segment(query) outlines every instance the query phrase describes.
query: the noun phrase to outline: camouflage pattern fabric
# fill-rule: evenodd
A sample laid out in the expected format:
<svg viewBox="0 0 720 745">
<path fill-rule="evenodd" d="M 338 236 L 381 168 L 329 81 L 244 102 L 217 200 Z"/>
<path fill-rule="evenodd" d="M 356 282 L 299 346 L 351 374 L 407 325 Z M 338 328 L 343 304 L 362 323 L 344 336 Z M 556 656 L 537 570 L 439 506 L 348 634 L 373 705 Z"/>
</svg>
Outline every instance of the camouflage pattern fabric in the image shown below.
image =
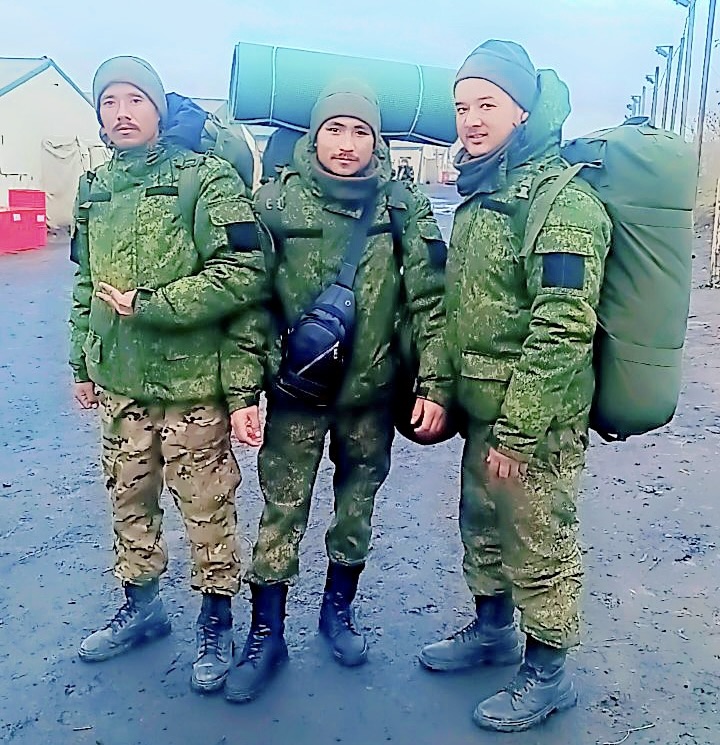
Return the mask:
<svg viewBox="0 0 720 745">
<path fill-rule="evenodd" d="M 596 197 L 571 183 L 558 197 L 534 248 L 527 257 L 520 257 L 522 239 L 515 234 L 510 216 L 484 208 L 479 199 L 469 201 L 457 210 L 449 249 L 447 287 L 449 353 L 458 377 L 458 398 L 469 415 L 481 421 L 492 422 L 494 445 L 501 451 L 525 461 L 531 457 L 537 445 L 551 428 L 587 420 L 593 393 L 592 342 L 596 326 L 596 312 L 610 237 L 610 221 Z M 539 172 L 528 167 L 517 173 L 504 196 L 509 202 L 518 201 L 517 193 Z"/>
<path fill-rule="evenodd" d="M 76 235 L 72 249 L 78 266 L 72 299 L 70 363 L 77 381 L 91 380 L 105 389 L 143 402 L 190 402 L 227 400 L 232 411 L 255 403 L 262 385 L 267 321 L 263 306 L 267 293 L 265 258 L 258 242 L 252 206 L 242 182 L 231 165 L 214 156 L 202 155 L 161 143 L 150 149 L 116 152 L 110 162 L 100 167 L 92 184 L 89 204 L 76 205 Z M 179 174 L 182 169 L 197 168 L 200 187 L 191 231 L 180 213 L 178 192 Z M 94 294 L 101 280 L 123 291 L 139 288 L 133 317 L 121 317 Z M 82 234 L 81 215 L 87 215 L 86 241 L 77 240 Z"/>
<path fill-rule="evenodd" d="M 577 527 L 576 505 L 587 441 L 585 433 L 570 429 L 554 432 L 546 438 L 529 464 L 527 474 L 516 480 L 490 479 L 486 465 L 491 429 L 489 425 L 471 421 L 463 455 L 460 515 L 460 527 L 464 550 L 463 569 L 468 586 L 474 595 L 486 596 L 511 591 L 516 607 L 521 611 L 521 628 L 534 638 L 553 647 L 570 648 L 579 642 L 579 603 L 583 576 L 581 554 L 576 537 Z"/>
<path fill-rule="evenodd" d="M 248 580 L 260 584 L 291 581 L 299 572 L 298 549 L 307 525 L 313 488 L 327 433 L 330 433 L 330 457 L 335 466 L 334 480 L 335 506 L 334 518 L 326 536 L 327 554 L 332 561 L 347 565 L 363 564 L 367 556 L 371 537 L 371 521 L 376 493 L 389 473 L 391 445 L 394 433 L 392 415 L 387 405 L 376 405 L 363 409 L 339 410 L 326 415 L 271 403 L 265 429 L 265 441 L 259 455 L 258 467 L 260 483 L 265 503 Z"/>
<path fill-rule="evenodd" d="M 225 408 L 212 405 L 196 405 L 190 408 L 140 405 L 125 396 L 106 392 L 101 396 L 102 464 L 112 506 L 116 557 L 115 574 L 123 583 L 142 584 L 162 574 L 167 566 L 167 549 L 162 536 L 162 511 L 159 500 L 165 482 L 183 518 L 191 547 L 192 564 L 191 585 L 196 590 L 233 595 L 239 590 L 240 566 L 236 546 L 235 491 L 240 482 L 240 471 L 230 446 L 228 413 Z"/>
<path fill-rule="evenodd" d="M 396 368 L 394 340 L 396 326 L 401 310 L 412 326 L 420 360 L 419 389 L 422 395 L 442 405 L 447 404 L 451 394 L 451 377 L 444 341 L 444 265 L 445 247 L 428 199 L 415 187 L 407 186 L 407 203 L 393 204 L 403 214 L 402 275 L 394 252 L 388 207 L 392 199 L 389 152 L 381 140 L 375 152 L 378 198 L 376 212 L 354 285 L 357 307 L 353 353 L 338 400 L 340 408 L 363 406 L 389 394 Z M 274 289 L 281 317 L 277 319 L 280 332 L 291 325 L 337 277 L 354 222 L 360 216 L 358 201 L 342 200 L 329 196 L 318 182 L 311 161 L 316 158 L 304 136 L 296 145 L 293 166 L 283 172 L 279 179 L 260 188 L 255 197 L 255 205 L 273 236 L 276 249 Z M 270 377 L 276 372 L 279 360 L 277 353 L 270 365 Z M 352 191 L 354 179 L 337 179 L 347 182 L 346 192 Z M 442 263 L 434 257 L 442 253 Z"/>
<path fill-rule="evenodd" d="M 447 275 L 448 352 L 456 375 L 458 403 L 469 419 L 469 432 L 463 457 L 461 531 L 465 548 L 464 568 L 470 589 L 479 596 L 511 589 L 528 634 L 552 646 L 565 648 L 577 644 L 579 631 L 578 606 L 582 572 L 575 530 L 575 505 L 587 438 L 588 418 L 594 390 L 592 359 L 597 308 L 612 226 L 601 202 L 580 179 L 565 186 L 553 204 L 535 245 L 524 251 L 524 233 L 551 182 L 540 179 L 565 167 L 558 151 L 562 124 L 569 114 L 568 90 L 555 75 L 548 75 L 525 129 L 515 142 L 537 155 L 524 158 L 510 151 L 492 177 L 493 193 L 470 193 L 456 212 L 449 249 Z M 485 461 L 489 447 L 528 465 L 527 474 L 518 481 L 489 483 Z"/>
</svg>

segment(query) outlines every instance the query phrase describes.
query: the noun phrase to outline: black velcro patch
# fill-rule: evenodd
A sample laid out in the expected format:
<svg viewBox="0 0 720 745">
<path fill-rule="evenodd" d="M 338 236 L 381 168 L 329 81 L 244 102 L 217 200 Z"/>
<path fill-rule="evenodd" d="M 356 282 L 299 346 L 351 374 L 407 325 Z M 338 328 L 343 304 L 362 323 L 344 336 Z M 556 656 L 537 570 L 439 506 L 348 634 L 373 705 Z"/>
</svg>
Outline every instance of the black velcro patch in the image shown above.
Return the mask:
<svg viewBox="0 0 720 745">
<path fill-rule="evenodd" d="M 70 244 L 70 260 L 76 264 L 80 264 L 79 251 L 78 238 L 77 233 L 72 237 Z"/>
<path fill-rule="evenodd" d="M 321 228 L 289 228 L 285 230 L 284 229 L 282 237 L 285 239 L 296 238 L 322 238 L 323 232 Z"/>
<path fill-rule="evenodd" d="M 111 202 L 111 193 L 108 191 L 100 191 L 90 194 L 88 197 L 88 201 L 93 203 L 106 202 Z"/>
<path fill-rule="evenodd" d="M 237 252 L 249 252 L 261 249 L 258 232 L 255 223 L 249 222 L 235 223 L 226 225 L 226 230 L 230 248 Z"/>
<path fill-rule="evenodd" d="M 435 269 L 444 270 L 447 262 L 447 247 L 443 240 L 431 240 L 427 242 L 430 265 Z"/>
<path fill-rule="evenodd" d="M 145 195 L 146 197 L 159 196 L 172 196 L 176 197 L 180 194 L 177 185 L 160 185 L 146 188 Z"/>
<path fill-rule="evenodd" d="M 368 229 L 368 237 L 376 236 L 378 235 L 390 233 L 392 232 L 391 225 L 389 222 L 378 225 L 372 226 Z"/>
<path fill-rule="evenodd" d="M 584 256 L 577 254 L 556 252 L 543 255 L 542 287 L 551 288 L 582 289 L 584 285 L 585 271 L 585 260 Z"/>
</svg>

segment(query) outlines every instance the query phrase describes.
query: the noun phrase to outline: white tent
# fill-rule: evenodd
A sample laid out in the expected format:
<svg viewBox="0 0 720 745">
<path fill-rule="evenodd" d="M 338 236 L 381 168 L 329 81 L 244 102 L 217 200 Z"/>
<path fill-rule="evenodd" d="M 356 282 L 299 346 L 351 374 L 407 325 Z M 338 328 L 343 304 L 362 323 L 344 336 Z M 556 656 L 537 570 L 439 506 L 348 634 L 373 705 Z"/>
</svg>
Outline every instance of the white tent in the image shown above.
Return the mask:
<svg viewBox="0 0 720 745">
<path fill-rule="evenodd" d="M 69 225 L 72 217 L 72 206 L 79 176 L 84 171 L 95 167 L 106 159 L 106 151 L 99 138 L 97 121 L 94 108 L 81 91 L 49 58 L 0 58 L 0 205 L 7 205 L 7 190 L 12 188 L 37 189 L 47 192 L 48 227 L 55 228 Z"/>
</svg>

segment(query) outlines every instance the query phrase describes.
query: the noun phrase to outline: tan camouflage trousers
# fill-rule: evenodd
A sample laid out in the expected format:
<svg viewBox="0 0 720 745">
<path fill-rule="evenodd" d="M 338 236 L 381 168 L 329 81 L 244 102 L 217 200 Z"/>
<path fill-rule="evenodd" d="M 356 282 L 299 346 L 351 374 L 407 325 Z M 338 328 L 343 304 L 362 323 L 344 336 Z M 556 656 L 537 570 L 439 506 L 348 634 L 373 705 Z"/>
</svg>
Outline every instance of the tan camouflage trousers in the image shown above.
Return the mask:
<svg viewBox="0 0 720 745">
<path fill-rule="evenodd" d="M 323 452 L 326 435 L 330 433 L 329 455 L 335 467 L 333 484 L 335 499 L 333 520 L 326 534 L 326 550 L 331 561 L 346 565 L 356 565 L 364 562 L 368 554 L 371 537 L 371 522 L 376 494 L 388 474 L 394 429 L 390 407 L 386 404 L 376 404 L 366 409 L 341 411 L 330 415 L 277 405 L 270 405 L 265 430 L 265 440 L 258 459 L 259 480 L 265 501 L 248 581 L 260 584 L 291 581 L 299 572 L 299 546 L 306 529 L 316 475 Z"/>
<path fill-rule="evenodd" d="M 168 560 L 167 549 L 162 536 L 163 511 L 158 503 L 165 483 L 182 515 L 191 547 L 192 564 L 191 585 L 194 589 L 228 595 L 234 595 L 239 589 L 240 566 L 236 549 L 235 491 L 240 482 L 240 471 L 230 446 L 228 412 L 218 405 L 199 405 L 183 407 L 144 406 L 124 396 L 105 392 L 101 399 L 102 465 L 112 506 L 116 559 L 114 574 L 124 583 L 141 584 L 165 572 Z"/>
<path fill-rule="evenodd" d="M 577 534 L 576 500 L 585 459 L 586 433 L 572 430 L 552 433 L 546 442 L 542 443 L 530 464 L 526 475 L 517 480 L 489 479 L 487 468 L 489 426 L 470 421 L 462 462 L 460 526 L 464 550 L 464 572 L 469 588 L 474 595 L 486 596 L 511 591 L 516 607 L 521 611 L 521 628 L 535 639 L 557 648 L 569 648 L 579 643 L 579 606 L 583 573 Z"/>
</svg>

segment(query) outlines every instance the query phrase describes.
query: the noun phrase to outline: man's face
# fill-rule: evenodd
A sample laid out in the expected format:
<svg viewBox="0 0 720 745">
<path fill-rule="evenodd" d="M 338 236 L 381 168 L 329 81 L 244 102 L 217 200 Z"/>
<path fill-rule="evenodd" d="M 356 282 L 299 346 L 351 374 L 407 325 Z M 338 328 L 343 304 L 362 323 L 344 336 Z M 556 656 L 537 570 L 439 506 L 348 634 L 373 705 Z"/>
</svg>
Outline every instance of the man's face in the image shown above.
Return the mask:
<svg viewBox="0 0 720 745">
<path fill-rule="evenodd" d="M 468 78 L 458 82 L 455 89 L 456 124 L 458 135 L 467 152 L 473 157 L 482 156 L 495 150 L 507 140 L 517 126 L 528 118 L 528 114 L 502 89 L 489 81 L 478 78 Z"/>
<path fill-rule="evenodd" d="M 370 164 L 374 149 L 374 138 L 371 128 L 364 122 L 354 117 L 334 117 L 323 123 L 318 132 L 316 142 L 318 160 L 325 169 L 338 176 L 353 176 L 363 170 Z"/>
<path fill-rule="evenodd" d="M 107 87 L 100 97 L 99 111 L 103 129 L 114 146 L 120 149 L 128 149 L 154 143 L 158 139 L 160 116 L 155 106 L 148 96 L 136 87 L 127 83 L 114 83 Z"/>
</svg>

